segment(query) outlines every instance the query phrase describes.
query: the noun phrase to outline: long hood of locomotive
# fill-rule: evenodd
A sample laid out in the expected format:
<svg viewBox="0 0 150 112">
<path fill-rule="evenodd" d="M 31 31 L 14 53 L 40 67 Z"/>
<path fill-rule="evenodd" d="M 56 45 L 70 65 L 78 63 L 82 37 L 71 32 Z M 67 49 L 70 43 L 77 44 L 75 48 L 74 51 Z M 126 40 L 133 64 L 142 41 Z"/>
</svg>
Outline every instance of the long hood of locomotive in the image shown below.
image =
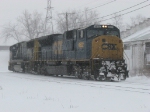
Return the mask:
<svg viewBox="0 0 150 112">
<path fill-rule="evenodd" d="M 95 58 L 107 60 L 122 60 L 123 58 L 123 44 L 121 39 L 115 36 L 98 36 L 98 37 L 93 39 L 92 44 L 92 55 L 91 57 L 92 59 Z"/>
</svg>

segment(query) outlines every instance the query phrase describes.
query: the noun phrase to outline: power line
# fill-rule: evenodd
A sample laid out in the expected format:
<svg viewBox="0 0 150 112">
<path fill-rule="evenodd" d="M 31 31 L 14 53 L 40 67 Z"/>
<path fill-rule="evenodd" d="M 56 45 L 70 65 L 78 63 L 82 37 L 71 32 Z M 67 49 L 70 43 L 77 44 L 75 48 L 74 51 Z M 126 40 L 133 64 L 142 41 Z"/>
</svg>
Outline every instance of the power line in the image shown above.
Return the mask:
<svg viewBox="0 0 150 112">
<path fill-rule="evenodd" d="M 94 0 L 96 1 L 89 2 L 83 5 L 79 6 L 80 7 L 90 4 L 96 2 L 100 1 L 98 0 Z"/>
<path fill-rule="evenodd" d="M 100 21 L 100 22 L 105 21 L 112 19 L 116 17 L 122 16 L 133 12 L 144 8 L 150 6 L 150 4 L 149 4 L 147 5 L 146 5 L 142 7 L 136 9 L 125 13 L 123 14 L 117 15 L 117 16 L 106 19 Z M 86 21 L 82 22 L 76 22 L 79 23 L 84 23 Z M 79 27 L 82 28 L 86 28 L 84 27 Z M 113 14 L 115 14 L 114 12 Z M 99 22 L 99 21 L 98 20 L 98 22 Z"/>
<path fill-rule="evenodd" d="M 113 15 L 117 13 L 119 13 L 132 8 L 142 4 L 148 1 L 148 0 L 141 2 L 137 4 L 127 8 L 117 12 L 107 15 L 97 18 L 93 19 L 93 20 L 102 18 L 107 17 Z M 80 23 L 86 22 L 88 21 L 83 21 L 81 22 L 77 22 Z"/>
<path fill-rule="evenodd" d="M 114 17 L 111 17 L 107 19 L 101 20 L 102 21 L 106 21 L 112 19 L 116 17 L 122 16 L 136 11 L 144 8 L 149 6 L 150 4 L 146 5 L 142 7 L 138 8 L 134 10 L 132 10 L 128 12 L 121 14 L 118 15 Z M 146 1 L 141 2 L 137 4 L 127 8 L 119 11 L 105 16 L 98 18 L 93 19 L 93 20 L 102 18 L 110 16 L 114 14 L 119 13 L 121 12 L 132 8 L 142 4 L 150 0 L 146 0 Z M 68 31 L 68 20 L 67 22 L 68 17 L 67 19 L 68 16 L 66 16 L 66 21 L 67 29 Z M 86 21 L 78 22 L 75 24 L 87 22 L 87 19 Z M 85 27 L 81 27 L 79 28 L 83 28 Z M 65 13 L 66 15 L 68 14 L 66 13 Z M 99 22 L 99 21 L 98 20 L 98 22 Z"/>
<path fill-rule="evenodd" d="M 122 10 L 108 15 L 101 17 L 102 18 L 110 16 L 114 14 L 119 13 L 121 12 L 132 8 L 142 4 L 148 1 L 148 0 L 145 1 L 140 3 L 130 7 Z M 98 19 L 97 17 L 96 19 Z"/>
<path fill-rule="evenodd" d="M 89 11 L 94 9 L 100 7 L 107 5 L 116 1 L 117 0 L 112 0 L 114 1 L 111 1 L 101 5 L 95 7 L 87 10 L 85 11 Z"/>
<path fill-rule="evenodd" d="M 144 8 L 148 6 L 150 6 L 150 4 L 144 6 L 131 11 L 127 12 L 126 13 L 115 16 L 116 17 L 122 16 L 133 12 Z M 104 21 L 109 20 L 115 18 L 113 17 L 103 20 L 100 21 Z"/>
<path fill-rule="evenodd" d="M 86 11 L 80 11 L 82 12 L 89 11 L 94 9 L 100 7 L 107 5 L 116 1 L 117 0 L 112 0 L 114 1 L 110 1 L 106 3 L 100 5 L 89 9 L 84 10 Z"/>
<path fill-rule="evenodd" d="M 102 4 L 93 8 L 85 10 L 86 11 L 80 11 L 82 12 L 89 11 L 96 8 L 104 6 L 111 3 L 116 1 L 117 0 L 112 0 L 112 1 Z M 68 14 L 70 13 L 62 13 L 60 14 L 65 14 L 66 16 L 66 25 L 68 31 Z M 86 4 L 88 4 L 92 3 L 90 2 L 88 3 Z M 96 0 L 95 2 L 97 2 Z M 73 12 L 73 14 L 74 14 L 74 13 Z M 87 20 L 86 19 L 86 21 L 87 21 Z"/>
</svg>

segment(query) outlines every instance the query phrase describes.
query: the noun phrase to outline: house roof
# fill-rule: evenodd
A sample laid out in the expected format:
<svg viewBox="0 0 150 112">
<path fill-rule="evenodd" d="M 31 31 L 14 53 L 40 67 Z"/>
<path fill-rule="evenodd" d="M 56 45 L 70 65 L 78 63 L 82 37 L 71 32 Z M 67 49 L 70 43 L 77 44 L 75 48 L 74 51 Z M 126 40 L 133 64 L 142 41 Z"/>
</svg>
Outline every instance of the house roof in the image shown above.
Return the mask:
<svg viewBox="0 0 150 112">
<path fill-rule="evenodd" d="M 123 39 L 123 42 L 126 43 L 135 41 L 139 41 L 150 40 L 150 26 L 148 27 L 133 34 Z"/>
</svg>

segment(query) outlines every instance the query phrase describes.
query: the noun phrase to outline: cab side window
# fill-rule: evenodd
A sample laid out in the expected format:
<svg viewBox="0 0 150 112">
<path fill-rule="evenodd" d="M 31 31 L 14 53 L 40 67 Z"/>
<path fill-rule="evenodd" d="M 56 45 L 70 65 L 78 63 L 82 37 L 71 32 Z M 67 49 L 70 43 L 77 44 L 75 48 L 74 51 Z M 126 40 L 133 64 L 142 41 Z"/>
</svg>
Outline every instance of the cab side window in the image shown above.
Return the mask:
<svg viewBox="0 0 150 112">
<path fill-rule="evenodd" d="M 66 34 L 66 39 L 73 39 L 73 31 L 67 31 Z"/>
<path fill-rule="evenodd" d="M 75 41 L 77 37 L 77 32 L 75 30 L 73 35 L 74 39 Z"/>
<path fill-rule="evenodd" d="M 84 37 L 84 33 L 83 30 L 80 30 L 79 33 L 79 38 L 83 38 Z"/>
</svg>

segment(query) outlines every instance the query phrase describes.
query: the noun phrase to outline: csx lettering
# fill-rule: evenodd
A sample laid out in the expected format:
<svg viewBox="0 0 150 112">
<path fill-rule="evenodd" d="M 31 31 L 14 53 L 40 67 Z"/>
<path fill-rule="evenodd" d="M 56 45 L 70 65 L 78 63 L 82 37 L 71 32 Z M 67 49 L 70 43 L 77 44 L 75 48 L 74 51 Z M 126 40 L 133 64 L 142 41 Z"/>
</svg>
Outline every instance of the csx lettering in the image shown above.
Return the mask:
<svg viewBox="0 0 150 112">
<path fill-rule="evenodd" d="M 116 48 L 116 44 L 102 44 L 102 49 L 105 50 L 118 50 Z"/>
</svg>

